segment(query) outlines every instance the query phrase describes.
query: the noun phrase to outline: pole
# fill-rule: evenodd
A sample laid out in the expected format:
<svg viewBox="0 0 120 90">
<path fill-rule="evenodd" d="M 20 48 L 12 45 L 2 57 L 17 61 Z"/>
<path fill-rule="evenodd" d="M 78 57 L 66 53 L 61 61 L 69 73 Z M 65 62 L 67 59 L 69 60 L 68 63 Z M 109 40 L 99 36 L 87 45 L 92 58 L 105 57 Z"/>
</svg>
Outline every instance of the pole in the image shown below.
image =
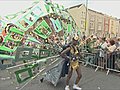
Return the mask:
<svg viewBox="0 0 120 90">
<path fill-rule="evenodd" d="M 86 9 L 85 20 L 85 31 L 86 33 L 87 24 L 86 26 L 87 22 L 87 18 L 88 6 L 88 0 L 86 0 Z"/>
</svg>

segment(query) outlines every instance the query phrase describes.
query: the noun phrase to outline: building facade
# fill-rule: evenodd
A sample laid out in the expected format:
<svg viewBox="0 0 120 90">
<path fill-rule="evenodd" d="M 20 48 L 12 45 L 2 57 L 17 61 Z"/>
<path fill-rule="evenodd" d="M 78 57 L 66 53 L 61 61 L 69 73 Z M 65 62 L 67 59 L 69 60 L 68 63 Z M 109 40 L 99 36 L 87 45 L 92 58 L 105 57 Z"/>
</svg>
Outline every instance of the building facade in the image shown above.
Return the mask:
<svg viewBox="0 0 120 90">
<path fill-rule="evenodd" d="M 98 36 L 103 34 L 104 28 L 104 17 L 102 13 L 94 11 L 95 10 L 88 9 L 89 21 L 89 32 L 90 36 L 92 34 L 94 34 Z"/>
<path fill-rule="evenodd" d="M 110 30 L 109 32 L 110 24 L 110 17 L 108 15 L 104 15 L 104 27 L 103 36 L 106 37 L 110 37 L 110 32 L 109 34 Z"/>
<path fill-rule="evenodd" d="M 115 27 L 116 30 L 116 37 L 120 37 L 120 33 L 119 24 L 119 19 L 116 18 L 116 24 L 115 22 L 116 28 Z"/>
<path fill-rule="evenodd" d="M 116 19 L 112 17 L 110 17 L 110 23 L 109 30 L 110 28 L 109 32 L 111 38 L 112 37 L 116 36 Z"/>
<path fill-rule="evenodd" d="M 120 36 L 120 20 L 116 18 L 110 16 L 96 11 L 89 9 L 87 9 L 87 17 L 86 14 L 86 9 L 85 5 L 82 4 L 72 7 L 69 8 L 68 11 L 75 21 L 77 25 L 81 31 L 82 32 L 86 32 L 84 33 L 88 36 L 92 34 L 94 34 L 101 37 L 113 37 Z"/>
<path fill-rule="evenodd" d="M 102 37 L 103 36 L 104 28 L 104 14 L 100 13 L 101 12 L 96 12 L 96 21 L 95 28 L 96 26 L 95 31 L 97 36 L 101 36 Z"/>
<path fill-rule="evenodd" d="M 68 9 L 67 10 L 73 18 L 76 23 L 78 27 L 81 31 L 82 32 L 86 32 L 87 35 L 88 33 L 88 12 L 86 15 L 86 9 L 85 5 L 81 4 L 76 6 L 71 7 Z M 86 25 L 85 26 L 85 24 L 86 24 Z"/>
<path fill-rule="evenodd" d="M 119 22 L 118 33 L 118 37 L 120 37 L 120 19 L 118 20 Z"/>
<path fill-rule="evenodd" d="M 89 22 L 88 20 L 89 24 L 88 27 L 89 28 L 88 32 L 89 30 L 89 35 L 94 34 L 96 33 L 96 29 L 95 31 L 96 25 L 95 26 L 96 22 L 96 12 L 90 9 L 88 9 Z"/>
</svg>

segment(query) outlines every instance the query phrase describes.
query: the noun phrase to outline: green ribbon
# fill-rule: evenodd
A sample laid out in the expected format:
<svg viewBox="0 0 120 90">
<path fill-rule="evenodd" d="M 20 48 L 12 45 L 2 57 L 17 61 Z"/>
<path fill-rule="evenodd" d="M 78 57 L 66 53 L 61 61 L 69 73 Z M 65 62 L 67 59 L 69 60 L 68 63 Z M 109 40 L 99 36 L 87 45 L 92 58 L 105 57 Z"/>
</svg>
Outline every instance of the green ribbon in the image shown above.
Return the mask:
<svg viewBox="0 0 120 90">
<path fill-rule="evenodd" d="M 15 59 L 15 56 L 6 55 L 2 54 L 0 54 L 0 57 L 5 58 L 10 58 Z"/>
<path fill-rule="evenodd" d="M 25 34 L 21 31 L 18 31 L 20 30 L 14 27 L 13 27 L 9 29 L 11 30 L 9 31 L 22 35 Z"/>
<path fill-rule="evenodd" d="M 71 32 L 72 30 L 72 24 L 68 24 L 67 29 L 68 32 Z"/>
<path fill-rule="evenodd" d="M 0 50 L 11 52 L 14 52 L 17 48 L 18 47 L 14 47 L 14 49 L 11 49 L 5 46 L 0 46 Z"/>
</svg>

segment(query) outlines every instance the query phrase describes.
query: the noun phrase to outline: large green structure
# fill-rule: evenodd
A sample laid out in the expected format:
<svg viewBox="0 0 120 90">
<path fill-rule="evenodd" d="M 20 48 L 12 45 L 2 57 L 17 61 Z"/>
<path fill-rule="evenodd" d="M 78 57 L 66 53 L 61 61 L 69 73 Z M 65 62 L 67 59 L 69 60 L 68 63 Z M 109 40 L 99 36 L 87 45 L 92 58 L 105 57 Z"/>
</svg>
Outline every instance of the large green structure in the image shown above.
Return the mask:
<svg viewBox="0 0 120 90">
<path fill-rule="evenodd" d="M 1 61 L 4 61 L 4 57 L 8 60 L 12 58 L 15 64 L 12 65 L 17 65 L 18 60 L 19 61 L 23 61 L 23 63 L 25 63 L 30 62 L 26 59 L 20 59 L 20 60 L 16 57 L 18 52 L 21 52 L 21 51 L 18 50 L 18 47 L 25 48 L 25 47 L 29 48 L 38 49 L 38 51 L 34 51 L 34 50 L 32 51 L 38 54 L 30 55 L 28 56 L 32 59 L 38 60 L 39 59 L 49 57 L 57 54 L 59 53 L 52 53 L 53 48 L 44 48 L 40 46 L 45 45 L 48 47 L 46 43 L 44 41 L 50 37 L 57 34 L 62 33 L 62 34 L 57 36 L 62 37 L 64 37 L 64 41 L 70 35 L 71 35 L 75 32 L 77 32 L 77 28 L 78 29 L 74 21 L 67 11 L 64 8 L 64 6 L 61 6 L 57 4 L 55 4 L 51 2 L 40 1 L 25 11 L 22 11 L 18 13 L 6 16 L 6 19 L 10 20 L 3 26 L 6 33 L 2 36 L 3 38 L 3 42 L 1 42 L 0 49 L 0 58 L 2 58 Z M 37 64 L 28 64 L 30 65 L 25 65 L 20 69 L 16 70 L 14 73 L 16 77 L 18 83 L 21 84 L 21 83 L 26 81 L 35 75 L 32 72 L 33 69 L 39 65 Z M 29 76 L 23 79 L 21 79 L 20 74 L 24 72 L 28 72 Z M 23 53 L 26 54 L 26 52 L 22 52 L 22 53 L 19 53 L 19 55 L 23 54 Z M 19 13 L 23 14 L 21 15 L 23 16 L 19 16 Z M 32 46 L 31 43 L 37 47 Z M 53 44 L 53 42 L 51 46 L 55 46 Z M 42 60 L 45 61 L 46 63 L 46 60 Z M 41 55 L 44 54 L 46 55 Z M 6 58 L 5 56 L 6 54 Z M 41 42 L 42 41 L 44 42 Z"/>
</svg>

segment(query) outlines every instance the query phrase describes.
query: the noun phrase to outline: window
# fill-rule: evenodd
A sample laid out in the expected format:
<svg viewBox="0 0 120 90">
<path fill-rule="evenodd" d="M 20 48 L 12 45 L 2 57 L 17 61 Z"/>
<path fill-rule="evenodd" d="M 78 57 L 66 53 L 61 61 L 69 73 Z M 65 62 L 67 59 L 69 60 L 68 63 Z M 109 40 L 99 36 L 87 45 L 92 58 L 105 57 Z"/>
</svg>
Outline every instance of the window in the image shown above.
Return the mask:
<svg viewBox="0 0 120 90">
<path fill-rule="evenodd" d="M 119 29 L 118 26 L 116 26 L 116 30 L 118 33 Z"/>
<path fill-rule="evenodd" d="M 95 16 L 93 15 L 92 14 L 90 20 L 93 21 L 95 21 Z"/>
<path fill-rule="evenodd" d="M 94 29 L 94 22 L 90 22 L 90 29 Z"/>
<path fill-rule="evenodd" d="M 85 16 L 85 12 L 82 11 L 82 15 L 81 13 L 82 16 L 80 17 L 85 18 L 86 14 Z"/>
<path fill-rule="evenodd" d="M 105 25 L 105 31 L 108 31 L 108 25 Z"/>
<path fill-rule="evenodd" d="M 84 24 L 84 21 L 81 21 L 81 24 Z"/>
<path fill-rule="evenodd" d="M 108 18 L 105 18 L 105 24 L 108 24 L 109 21 Z"/>
<path fill-rule="evenodd" d="M 111 27 L 111 31 L 113 31 L 113 27 Z"/>
<path fill-rule="evenodd" d="M 81 21 L 81 28 L 85 28 L 85 21 Z"/>
<path fill-rule="evenodd" d="M 113 20 L 111 23 L 112 27 L 113 25 Z"/>
<path fill-rule="evenodd" d="M 102 30 L 102 25 L 99 24 L 98 26 L 98 30 Z"/>
<path fill-rule="evenodd" d="M 100 17 L 99 16 L 97 21 L 99 22 L 102 22 L 102 18 Z"/>
</svg>

